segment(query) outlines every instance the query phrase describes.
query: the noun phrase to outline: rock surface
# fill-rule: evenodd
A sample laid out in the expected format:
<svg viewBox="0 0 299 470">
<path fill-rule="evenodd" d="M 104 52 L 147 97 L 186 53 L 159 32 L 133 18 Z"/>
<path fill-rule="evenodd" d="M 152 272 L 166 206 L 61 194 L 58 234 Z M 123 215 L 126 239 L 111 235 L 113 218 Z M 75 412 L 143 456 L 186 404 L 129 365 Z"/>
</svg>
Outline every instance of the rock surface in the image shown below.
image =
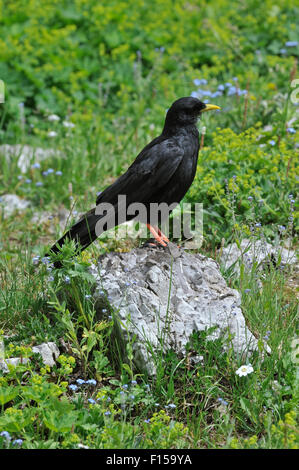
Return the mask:
<svg viewBox="0 0 299 470">
<path fill-rule="evenodd" d="M 249 270 L 251 269 L 253 263 L 257 262 L 260 268 L 271 261 L 283 268 L 287 265 L 296 265 L 297 260 L 295 251 L 289 248 L 278 246 L 274 246 L 262 240 L 255 240 L 254 242 L 248 239 L 243 239 L 240 244 L 241 249 L 239 249 L 236 243 L 229 244 L 228 246 L 223 248 L 221 252 L 221 261 L 226 269 L 232 268 L 238 275 L 240 270 L 239 261 L 243 259 L 244 266 Z"/>
<path fill-rule="evenodd" d="M 15 367 L 20 364 L 26 364 L 31 361 L 30 360 L 29 358 L 24 358 L 17 357 L 13 358 L 8 358 L 4 360 L 0 359 L 0 371 L 1 369 L 4 373 L 8 373 L 9 372 L 9 368 L 8 365 L 11 365 Z"/>
<path fill-rule="evenodd" d="M 32 351 L 41 355 L 44 364 L 52 367 L 55 363 L 60 354 L 59 350 L 54 342 L 50 342 L 46 343 L 43 343 L 39 345 L 32 347 Z M 9 372 L 8 364 L 9 365 L 17 366 L 19 364 L 27 364 L 31 360 L 28 358 L 23 358 L 19 357 L 11 358 L 4 359 L 4 342 L 0 340 L 0 369 L 5 373 Z"/>
<path fill-rule="evenodd" d="M 17 165 L 23 174 L 26 172 L 32 163 L 41 161 L 51 157 L 57 155 L 57 151 L 53 149 L 34 148 L 27 145 L 23 145 L 19 144 L 15 145 L 4 144 L 0 146 L 0 155 L 4 155 L 8 161 L 13 158 L 17 159 Z"/>
<path fill-rule="evenodd" d="M 228 287 L 215 261 L 199 254 L 191 254 L 172 246 L 170 255 L 169 249 L 140 248 L 124 253 L 109 253 L 99 259 L 98 267 L 91 267 L 91 272 L 96 279 L 97 285 L 94 296 L 99 309 L 103 311 L 106 298 L 117 310 L 121 323 L 121 328 L 124 340 L 128 341 L 130 336 L 137 335 L 133 347 L 136 363 L 151 375 L 156 372 L 150 349 L 157 350 L 163 337 L 163 350 L 171 348 L 181 355 L 185 355 L 185 347 L 193 331 L 202 331 L 215 326 L 208 339 L 215 339 L 233 334 L 231 342 L 236 353 L 250 353 L 257 349 L 257 341 L 246 326 L 240 306 L 241 302 L 240 294 L 235 290 Z"/>
<path fill-rule="evenodd" d="M 45 225 L 50 233 L 55 234 L 56 232 L 56 225 L 58 224 L 63 232 L 66 228 L 66 227 L 70 220 L 72 220 L 72 216 L 69 210 L 63 207 L 59 207 L 55 212 L 36 212 L 31 219 L 33 223 L 40 225 Z"/>
<path fill-rule="evenodd" d="M 39 353 L 42 357 L 43 363 L 52 367 L 55 363 L 60 354 L 59 350 L 55 343 L 53 342 L 49 342 L 47 343 L 43 343 L 37 346 L 33 346 L 31 350 L 35 353 Z"/>
<path fill-rule="evenodd" d="M 7 194 L 0 197 L 0 215 L 3 210 L 4 218 L 8 217 L 17 211 L 23 211 L 30 207 L 31 203 L 28 201 L 24 199 L 22 199 L 18 196 L 14 194 Z"/>
</svg>

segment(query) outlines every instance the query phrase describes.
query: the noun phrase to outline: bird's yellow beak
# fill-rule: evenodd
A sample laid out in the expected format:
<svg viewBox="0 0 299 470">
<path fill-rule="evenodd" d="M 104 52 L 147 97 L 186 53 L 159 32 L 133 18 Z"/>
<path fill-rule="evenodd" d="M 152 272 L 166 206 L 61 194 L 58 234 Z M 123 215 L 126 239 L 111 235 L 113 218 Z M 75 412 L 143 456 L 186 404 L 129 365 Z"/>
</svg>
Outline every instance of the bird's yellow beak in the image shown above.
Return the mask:
<svg viewBox="0 0 299 470">
<path fill-rule="evenodd" d="M 206 107 L 200 112 L 205 112 L 207 111 L 221 109 L 219 106 L 211 104 L 207 104 L 205 105 Z"/>
</svg>

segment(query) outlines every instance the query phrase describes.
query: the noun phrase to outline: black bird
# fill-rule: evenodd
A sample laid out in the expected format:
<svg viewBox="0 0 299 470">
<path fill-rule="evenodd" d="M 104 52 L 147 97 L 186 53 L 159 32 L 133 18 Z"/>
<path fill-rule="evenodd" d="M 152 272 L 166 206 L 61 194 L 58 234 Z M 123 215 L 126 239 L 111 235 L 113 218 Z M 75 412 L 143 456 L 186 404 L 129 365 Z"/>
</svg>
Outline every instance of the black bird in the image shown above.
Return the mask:
<svg viewBox="0 0 299 470">
<path fill-rule="evenodd" d="M 193 97 L 184 97 L 175 101 L 167 112 L 164 127 L 161 135 L 148 144 L 140 153 L 127 171 L 101 193 L 96 200 L 96 207 L 88 212 L 66 233 L 51 247 L 51 252 L 57 253 L 67 239 L 74 240 L 78 249 L 82 251 L 86 248 L 105 230 L 119 224 L 117 217 L 123 217 L 120 223 L 133 219 L 135 215 L 123 215 L 130 204 L 135 203 L 141 203 L 145 206 L 147 211 L 146 220 L 141 220 L 146 223 L 149 229 L 159 243 L 165 246 L 169 240 L 157 227 L 150 223 L 149 211 L 151 203 L 165 203 L 169 205 L 180 202 L 191 185 L 195 176 L 199 149 L 199 134 L 196 125 L 198 119 L 202 113 L 211 110 L 220 109 L 217 105 L 205 104 Z M 113 209 L 113 217 L 107 217 L 107 210 L 101 210 L 107 206 Z M 119 206 L 119 195 L 125 196 L 124 208 Z M 56 266 L 62 266 L 57 261 Z"/>
</svg>

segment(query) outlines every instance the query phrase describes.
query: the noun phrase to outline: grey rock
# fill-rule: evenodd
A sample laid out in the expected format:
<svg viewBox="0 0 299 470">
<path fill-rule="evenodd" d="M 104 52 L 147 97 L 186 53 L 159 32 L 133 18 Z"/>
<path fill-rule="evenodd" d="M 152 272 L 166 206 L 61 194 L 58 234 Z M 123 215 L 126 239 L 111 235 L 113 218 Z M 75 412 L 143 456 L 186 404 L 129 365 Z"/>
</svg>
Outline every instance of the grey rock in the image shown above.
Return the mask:
<svg viewBox="0 0 299 470">
<path fill-rule="evenodd" d="M 3 210 L 4 218 L 8 217 L 14 213 L 14 212 L 18 211 L 22 212 L 31 206 L 31 204 L 29 201 L 25 200 L 14 194 L 7 194 L 0 197 L 0 215 Z"/>
<path fill-rule="evenodd" d="M 41 354 L 42 358 L 44 364 L 52 367 L 55 363 L 60 354 L 59 350 L 55 343 L 53 342 L 49 342 L 47 343 L 43 343 L 37 346 L 33 346 L 32 348 L 32 352 Z"/>
<path fill-rule="evenodd" d="M 44 364 L 52 367 L 55 363 L 60 354 L 59 350 L 54 342 L 50 342 L 46 343 L 43 343 L 39 345 L 32 347 L 32 351 L 41 355 Z M 4 359 L 4 352 L 5 350 L 3 341 L 0 341 L 0 369 L 5 373 L 9 372 L 8 364 L 15 366 L 21 363 L 26 364 L 30 362 L 30 358 L 20 358 L 22 357 L 10 358 Z"/>
<path fill-rule="evenodd" d="M 0 359 L 0 371 L 1 369 L 3 373 L 7 373 L 9 372 L 9 368 L 8 365 L 11 365 L 15 367 L 20 364 L 26 364 L 30 362 L 30 360 L 29 358 L 25 358 L 18 357 L 14 358 L 8 358 L 4 360 L 2 359 Z"/>
<path fill-rule="evenodd" d="M 67 224 L 69 224 L 72 219 L 78 220 L 78 217 L 74 218 L 68 209 L 62 207 L 53 212 L 36 212 L 31 219 L 34 224 L 42 225 L 45 224 L 48 228 L 50 233 L 56 233 L 56 226 L 59 225 L 62 231 L 65 231 Z"/>
<path fill-rule="evenodd" d="M 243 239 L 240 244 L 240 250 L 236 243 L 229 244 L 228 246 L 223 248 L 220 252 L 220 259 L 221 263 L 225 269 L 229 269 L 231 266 L 235 273 L 239 274 L 240 270 L 240 265 L 239 261 L 243 261 L 246 270 L 250 270 L 253 263 L 257 263 L 259 268 L 261 268 L 270 261 L 275 261 L 276 263 L 281 260 L 279 266 L 283 268 L 287 265 L 297 266 L 297 259 L 295 251 L 289 248 L 290 247 L 276 246 L 272 245 L 264 240 L 255 240 Z"/>
<path fill-rule="evenodd" d="M 47 149 L 31 147 L 27 145 L 22 145 L 20 144 L 14 145 L 5 144 L 0 146 L 0 155 L 4 155 L 8 162 L 9 161 L 16 158 L 17 164 L 22 173 L 25 173 L 31 165 L 32 163 L 41 161 L 54 156 L 60 153 L 53 149 Z"/>
<path fill-rule="evenodd" d="M 202 331 L 215 326 L 215 328 L 208 338 L 213 340 L 221 337 L 226 338 L 232 334 L 231 344 L 237 354 L 250 353 L 257 349 L 257 340 L 247 328 L 241 309 L 241 300 L 239 292 L 228 287 L 215 261 L 199 254 L 191 254 L 179 249 L 179 253 L 175 258 L 166 250 L 146 247 L 135 249 L 127 253 L 109 253 L 100 258 L 97 266 L 91 266 L 91 272 L 96 279 L 97 287 L 94 294 L 99 311 L 104 307 L 106 294 L 119 315 L 121 331 L 125 342 L 135 334 L 136 339 L 133 345 L 136 364 L 150 374 L 155 374 L 155 367 L 150 349 L 157 350 L 161 344 L 162 339 L 164 351 L 171 348 L 181 355 L 186 355 L 185 347 L 193 331 Z"/>
</svg>

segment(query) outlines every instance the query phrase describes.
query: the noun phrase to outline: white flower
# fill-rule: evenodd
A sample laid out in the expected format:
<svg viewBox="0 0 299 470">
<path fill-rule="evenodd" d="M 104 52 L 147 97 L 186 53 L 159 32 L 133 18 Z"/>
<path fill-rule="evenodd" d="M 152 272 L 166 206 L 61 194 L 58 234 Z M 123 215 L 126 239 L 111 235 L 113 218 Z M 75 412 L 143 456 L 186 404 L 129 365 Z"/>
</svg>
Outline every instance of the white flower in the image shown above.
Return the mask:
<svg viewBox="0 0 299 470">
<path fill-rule="evenodd" d="M 78 443 L 77 446 L 79 448 L 85 449 L 89 449 L 90 448 L 86 445 L 84 445 L 80 443 Z"/>
<path fill-rule="evenodd" d="M 244 365 L 239 368 L 236 372 L 237 375 L 241 377 L 241 376 L 245 376 L 253 372 L 254 370 L 250 363 L 249 365 Z"/>
<path fill-rule="evenodd" d="M 71 122 L 67 121 L 63 121 L 63 126 L 67 128 L 74 128 L 75 126 L 75 124 Z"/>
<path fill-rule="evenodd" d="M 53 131 L 49 131 L 51 132 L 48 132 L 48 137 L 56 137 L 58 135 L 57 132 Z"/>
<path fill-rule="evenodd" d="M 52 122 L 57 121 L 61 120 L 60 119 L 60 118 L 59 116 L 55 114 L 52 114 L 48 116 L 48 120 Z"/>
</svg>

